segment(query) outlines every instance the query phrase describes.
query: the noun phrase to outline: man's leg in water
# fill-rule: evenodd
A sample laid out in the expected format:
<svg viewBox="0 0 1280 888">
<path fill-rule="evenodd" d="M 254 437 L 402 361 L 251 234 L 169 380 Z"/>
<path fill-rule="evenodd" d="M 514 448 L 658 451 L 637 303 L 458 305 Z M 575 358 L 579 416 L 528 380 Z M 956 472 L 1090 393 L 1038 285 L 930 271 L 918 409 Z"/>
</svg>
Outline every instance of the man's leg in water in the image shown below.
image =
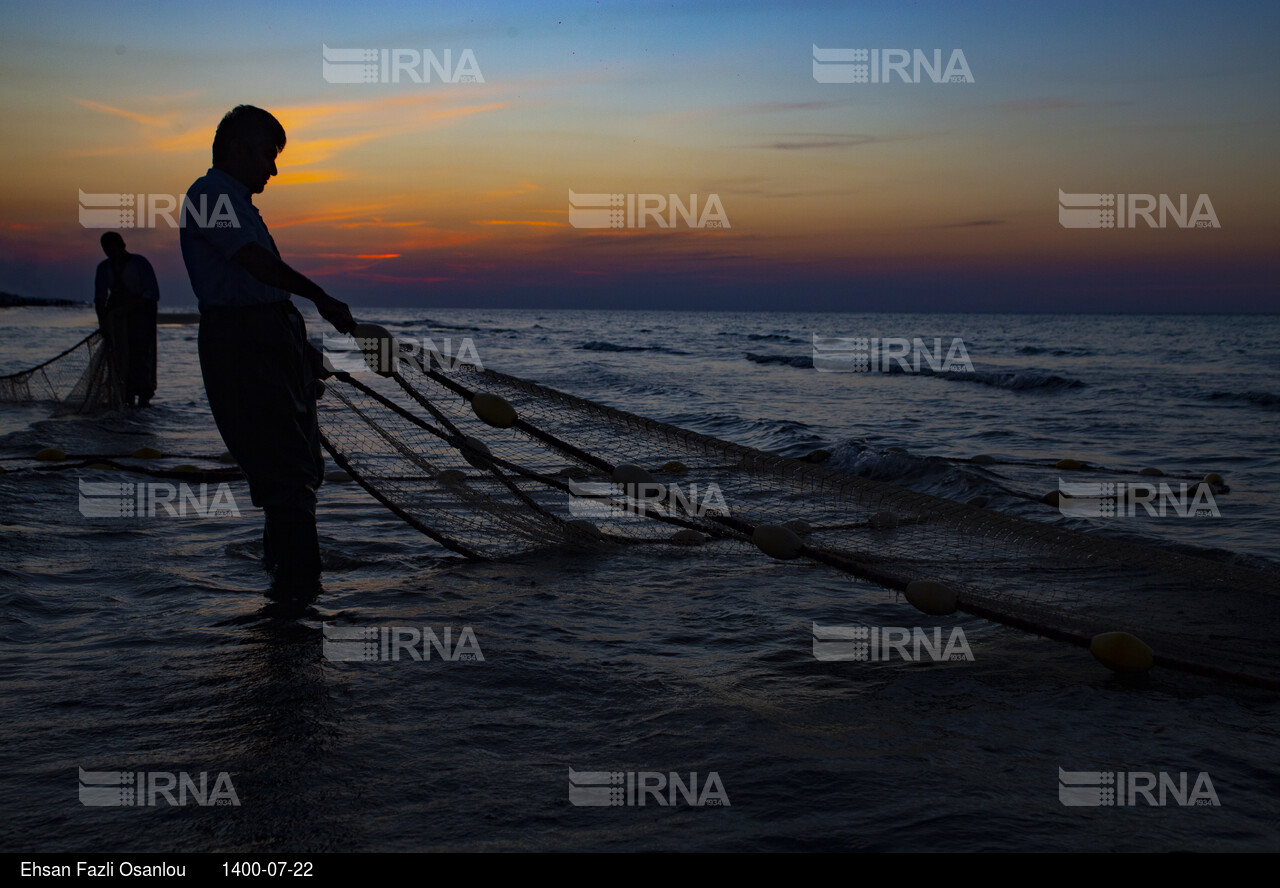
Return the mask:
<svg viewBox="0 0 1280 888">
<path fill-rule="evenodd" d="M 143 407 L 147 406 L 156 389 L 156 337 L 157 303 L 138 297 L 128 297 L 121 294 L 124 301 L 118 310 L 120 314 L 119 331 L 116 335 L 121 342 L 120 347 L 122 357 L 121 366 L 124 375 L 122 381 L 126 401 L 132 406 L 137 399 L 136 406 Z"/>
<path fill-rule="evenodd" d="M 304 596 L 316 592 L 321 568 L 315 521 L 316 491 L 321 482 L 323 469 L 314 397 L 315 375 L 307 352 L 303 320 L 289 304 L 207 312 L 202 316 L 199 345 L 202 369 L 212 411 L 226 446 L 248 477 L 252 502 L 265 510 L 264 553 L 269 566 L 275 564 L 276 590 L 290 596 Z"/>
<path fill-rule="evenodd" d="M 120 301 L 106 309 L 105 316 L 106 324 L 103 329 L 104 335 L 109 351 L 109 366 L 117 387 L 125 399 L 126 405 L 132 406 L 134 401 L 134 393 L 130 391 L 129 383 L 130 367 L 130 328 L 127 308 Z"/>
<path fill-rule="evenodd" d="M 157 303 L 144 299 L 138 299 L 130 313 L 129 324 L 129 344 L 130 354 L 128 371 L 130 375 L 127 392 L 130 397 L 136 394 L 139 407 L 146 407 L 155 393 L 157 385 Z"/>
</svg>

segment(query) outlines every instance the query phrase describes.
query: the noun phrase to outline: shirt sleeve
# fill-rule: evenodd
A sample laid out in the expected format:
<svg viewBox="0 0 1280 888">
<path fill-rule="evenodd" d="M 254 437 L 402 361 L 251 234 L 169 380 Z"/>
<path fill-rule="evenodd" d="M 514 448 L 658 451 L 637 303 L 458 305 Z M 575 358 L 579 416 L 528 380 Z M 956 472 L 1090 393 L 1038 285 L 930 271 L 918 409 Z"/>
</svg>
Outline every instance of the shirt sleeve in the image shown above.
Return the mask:
<svg viewBox="0 0 1280 888">
<path fill-rule="evenodd" d="M 105 305 L 108 297 L 108 280 L 107 263 L 104 261 L 97 266 L 95 277 L 95 290 L 94 301 L 100 306 Z"/>
<path fill-rule="evenodd" d="M 228 261 L 245 245 L 256 240 L 253 232 L 244 216 L 245 212 L 233 195 L 219 190 L 215 184 L 203 179 L 197 181 L 187 193 L 186 198 L 194 212 L 190 212 L 184 205 L 182 227 L 188 236 L 194 235 L 205 241 L 220 255 Z"/>
<path fill-rule="evenodd" d="M 159 301 L 158 283 L 153 268 L 148 260 L 135 254 L 139 265 L 138 269 L 139 277 L 139 288 L 142 297 L 154 302 Z"/>
</svg>

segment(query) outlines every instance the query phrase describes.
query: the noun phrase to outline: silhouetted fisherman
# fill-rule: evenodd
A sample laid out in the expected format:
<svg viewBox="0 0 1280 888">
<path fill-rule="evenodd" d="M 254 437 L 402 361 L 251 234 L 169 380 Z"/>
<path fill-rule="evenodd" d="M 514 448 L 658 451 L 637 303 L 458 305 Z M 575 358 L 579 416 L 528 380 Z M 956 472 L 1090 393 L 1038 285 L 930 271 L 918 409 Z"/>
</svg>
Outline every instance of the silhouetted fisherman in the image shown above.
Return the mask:
<svg viewBox="0 0 1280 888">
<path fill-rule="evenodd" d="M 157 322 L 158 286 L 152 266 L 143 256 L 127 252 L 123 238 L 118 232 L 108 231 L 101 236 L 100 243 L 108 258 L 100 263 L 96 272 L 94 301 L 101 329 L 109 350 L 110 367 L 128 406 L 147 407 L 157 388 L 156 327 Z"/>
<path fill-rule="evenodd" d="M 321 566 L 315 519 L 316 491 L 324 479 L 315 401 L 321 390 L 317 379 L 324 374 L 321 354 L 307 342 L 304 320 L 290 300 L 290 292 L 313 301 L 325 319 L 344 334 L 356 326 L 347 306 L 283 262 L 268 229 L 251 200 L 277 172 L 275 158 L 286 142 L 285 130 L 269 112 L 242 104 L 228 113 L 219 124 L 213 143 L 213 166 L 187 190 L 187 205 L 201 213 L 184 212 L 180 234 L 183 257 L 200 308 L 199 355 L 208 400 L 223 440 L 247 476 L 253 503 L 265 510 L 264 558 L 275 571 L 275 591 L 290 597 L 310 597 L 317 590 Z"/>
</svg>

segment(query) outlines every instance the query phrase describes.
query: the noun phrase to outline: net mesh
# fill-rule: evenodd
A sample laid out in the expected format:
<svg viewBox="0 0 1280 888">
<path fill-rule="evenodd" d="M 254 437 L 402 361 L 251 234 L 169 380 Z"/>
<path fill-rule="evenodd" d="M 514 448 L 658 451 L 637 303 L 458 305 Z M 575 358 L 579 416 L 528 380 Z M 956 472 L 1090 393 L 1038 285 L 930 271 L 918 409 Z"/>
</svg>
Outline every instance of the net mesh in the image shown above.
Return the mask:
<svg viewBox="0 0 1280 888">
<path fill-rule="evenodd" d="M 738 547 L 745 557 L 766 557 L 751 545 L 753 531 L 762 526 L 790 526 L 804 541 L 800 555 L 896 590 L 915 580 L 938 580 L 957 592 L 961 610 L 1082 645 L 1098 632 L 1127 630 L 1150 644 L 1163 665 L 1280 689 L 1276 639 L 1278 574 L 994 512 L 734 444 L 598 404 L 490 370 L 402 362 L 394 375 L 337 374 L 320 410 L 324 444 L 345 471 L 400 517 L 453 551 L 475 558 L 506 558 L 559 546 L 670 546 L 688 544 L 691 530 L 702 534 L 708 548 Z M 470 399 L 479 393 L 501 396 L 515 409 L 518 419 L 506 429 L 480 421 Z M 649 472 L 657 487 L 627 487 L 618 466 L 637 466 Z"/>
<path fill-rule="evenodd" d="M 446 367 L 405 353 L 391 374 L 339 373 L 331 379 L 320 412 L 323 444 L 340 466 L 396 515 L 447 548 L 474 559 L 504 559 L 556 548 L 702 546 L 765 558 L 752 542 L 759 528 L 789 527 L 802 545 L 787 554 L 826 564 L 886 588 L 902 590 L 915 580 L 936 580 L 957 593 L 960 610 L 1084 646 L 1095 633 L 1126 630 L 1155 648 L 1157 664 L 1280 690 L 1280 646 L 1276 644 L 1280 573 L 1003 514 L 723 441 L 556 391 L 529 381 L 464 364 Z M 54 403 L 56 412 L 88 412 L 124 406 L 102 335 L 96 331 L 55 358 L 30 370 L 0 378 L 0 402 Z M 514 410 L 514 416 L 480 415 L 478 395 L 497 396 Z"/>
<path fill-rule="evenodd" d="M 100 331 L 95 331 L 56 357 L 31 369 L 0 378 L 0 403 L 55 404 L 55 414 L 86 413 L 121 408 L 124 403 L 123 393 L 111 369 L 108 349 Z"/>
</svg>

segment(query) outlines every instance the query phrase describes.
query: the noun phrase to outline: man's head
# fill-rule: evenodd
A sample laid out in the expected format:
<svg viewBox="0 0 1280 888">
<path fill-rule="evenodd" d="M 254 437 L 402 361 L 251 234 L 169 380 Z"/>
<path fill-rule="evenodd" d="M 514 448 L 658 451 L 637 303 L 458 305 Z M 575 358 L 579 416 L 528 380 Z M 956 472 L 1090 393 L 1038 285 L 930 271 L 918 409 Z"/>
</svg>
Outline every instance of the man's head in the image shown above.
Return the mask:
<svg viewBox="0 0 1280 888">
<path fill-rule="evenodd" d="M 261 193 L 270 177 L 277 174 L 275 159 L 286 143 L 286 132 L 275 117 L 265 110 L 249 105 L 240 105 L 226 114 L 218 126 L 213 144 L 213 166 L 236 178 L 253 193 Z"/>
<path fill-rule="evenodd" d="M 126 256 L 125 243 L 121 235 L 115 231 L 108 231 L 101 236 L 100 243 L 105 254 L 111 259 L 115 259 Z"/>
</svg>

